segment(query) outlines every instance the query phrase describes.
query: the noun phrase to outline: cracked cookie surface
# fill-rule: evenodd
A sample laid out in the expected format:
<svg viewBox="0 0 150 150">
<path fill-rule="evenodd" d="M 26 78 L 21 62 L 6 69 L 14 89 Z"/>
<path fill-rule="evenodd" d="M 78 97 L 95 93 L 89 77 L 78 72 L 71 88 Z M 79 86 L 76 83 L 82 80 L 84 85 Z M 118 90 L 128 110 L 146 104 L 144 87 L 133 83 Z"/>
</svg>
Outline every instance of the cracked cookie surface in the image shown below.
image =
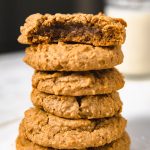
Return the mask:
<svg viewBox="0 0 150 150">
<path fill-rule="evenodd" d="M 73 120 L 65 119 L 54 116 L 41 110 L 36 108 L 32 108 L 27 111 L 26 110 L 25 117 L 22 122 L 25 129 L 25 135 L 28 139 L 37 144 L 43 146 L 48 147 L 52 147 L 58 149 L 82 149 L 88 147 L 97 147 L 102 146 L 120 138 L 123 134 L 125 130 L 126 124 L 126 120 L 120 116 L 112 117 L 112 118 L 93 120 L 84 120 L 86 119 Z"/>
<path fill-rule="evenodd" d="M 45 111 L 50 113 L 56 116 L 64 118 L 73 119 L 87 118 L 88 119 L 100 118 L 111 117 L 115 115 L 120 113 L 122 110 L 122 103 L 120 99 L 119 94 L 116 92 L 109 94 L 100 95 L 92 96 L 83 96 L 79 97 L 67 96 L 61 96 L 46 94 L 47 93 L 40 92 L 36 89 L 33 89 L 31 96 L 31 99 L 34 105 L 37 107 L 44 109 Z"/>
<path fill-rule="evenodd" d="M 90 45 L 78 44 L 66 44 L 64 43 L 60 42 L 57 44 L 40 44 L 36 46 L 32 46 L 27 48 L 26 50 L 26 54 L 24 58 L 25 62 L 36 70 L 43 71 L 79 71 L 98 70 L 112 68 L 117 65 L 122 63 L 123 59 L 123 55 L 121 50 L 121 46 L 105 47 L 95 47 Z"/>
<path fill-rule="evenodd" d="M 23 44 L 29 44 L 50 43 L 56 43 L 60 41 L 63 42 L 72 42 L 86 44 L 90 44 L 96 46 L 105 46 L 120 45 L 124 43 L 126 34 L 125 27 L 127 26 L 126 22 L 122 19 L 116 18 L 112 18 L 104 15 L 100 13 L 96 15 L 79 13 L 77 14 L 57 14 L 53 15 L 49 14 L 41 15 L 43 14 L 34 14 L 28 17 L 26 20 L 25 25 L 20 28 L 21 34 L 18 39 L 19 42 Z"/>
<path fill-rule="evenodd" d="M 107 144 L 101 147 L 95 147 L 91 148 L 79 149 L 82 150 L 129 150 L 130 148 L 130 139 L 127 133 L 125 132 L 121 138 L 116 140 L 109 144 Z M 32 142 L 26 138 L 25 139 L 24 135 L 21 135 L 24 133 L 20 133 L 16 141 L 16 150 L 59 150 L 57 149 L 40 146 Z M 72 149 L 67 149 L 70 150 Z M 22 126 L 21 128 L 23 128 Z M 21 132 L 23 132 L 22 130 Z"/>
<path fill-rule="evenodd" d="M 122 75 L 114 68 L 112 69 L 103 70 L 97 71 L 77 72 L 35 72 L 32 79 L 32 86 L 42 92 L 43 92 L 56 95 L 61 95 L 76 96 L 93 95 L 111 93 L 122 88 L 124 85 L 124 80 Z"/>
</svg>

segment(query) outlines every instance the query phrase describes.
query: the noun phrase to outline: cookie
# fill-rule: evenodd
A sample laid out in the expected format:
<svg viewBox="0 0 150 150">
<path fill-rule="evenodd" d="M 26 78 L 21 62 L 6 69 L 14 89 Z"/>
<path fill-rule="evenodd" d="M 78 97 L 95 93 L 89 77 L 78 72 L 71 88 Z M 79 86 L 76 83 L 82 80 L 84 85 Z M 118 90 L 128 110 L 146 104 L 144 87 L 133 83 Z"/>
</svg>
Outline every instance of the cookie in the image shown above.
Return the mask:
<svg viewBox="0 0 150 150">
<path fill-rule="evenodd" d="M 106 146 L 89 148 L 87 148 L 81 150 L 129 150 L 130 148 L 130 139 L 127 133 L 125 132 L 121 138 L 116 140 L 109 144 L 104 145 Z M 22 136 L 18 136 L 17 140 L 16 141 L 16 150 L 59 150 L 57 149 L 52 148 L 48 148 L 41 146 L 40 146 L 30 141 L 24 137 Z"/>
<path fill-rule="evenodd" d="M 18 137 L 16 141 L 16 150 L 51 150 L 54 148 L 47 148 L 40 146 L 36 144 L 35 144 L 27 139 L 23 137 Z"/>
<path fill-rule="evenodd" d="M 17 137 L 16 144 L 16 149 L 19 150 L 57 150 L 57 149 L 45 147 L 38 145 L 28 140 L 26 136 L 25 135 L 25 129 L 22 123 L 21 123 L 19 127 L 19 136 Z M 122 137 L 121 138 L 116 140 L 109 144 L 106 144 L 105 146 L 97 147 L 87 148 L 81 149 L 84 150 L 129 150 L 130 148 L 130 138 L 127 132 L 124 132 Z"/>
<path fill-rule="evenodd" d="M 120 99 L 119 94 L 116 92 L 109 94 L 100 95 L 92 96 L 84 96 L 78 97 L 66 96 L 62 96 L 52 95 L 40 92 L 36 89 L 33 89 L 31 96 L 31 99 L 34 105 L 37 107 L 41 108 L 50 113 L 56 116 L 64 118 L 73 119 L 78 119 L 82 118 L 91 119 L 100 118 L 111 117 L 115 115 L 120 113 L 122 110 L 122 103 Z"/>
<path fill-rule="evenodd" d="M 54 14 L 56 15 L 47 14 L 43 15 L 38 13 L 39 14 L 34 14 L 28 17 L 25 22 L 24 26 L 20 27 L 21 34 L 19 38 L 18 39 L 19 42 L 23 44 L 29 44 L 50 43 L 56 43 L 60 41 L 63 42 L 72 42 L 77 43 L 90 44 L 96 46 L 105 46 L 120 45 L 125 42 L 125 37 L 126 33 L 125 28 L 127 25 L 125 21 L 121 19 L 117 18 L 112 18 L 104 15 L 100 13 L 96 15 L 88 14 L 84 14 L 80 13 L 76 14 Z"/>
<path fill-rule="evenodd" d="M 36 70 L 43 71 L 81 71 L 96 70 L 112 68 L 117 65 L 122 63 L 123 59 L 123 55 L 120 46 L 108 47 L 94 47 L 90 45 L 76 44 L 65 44 L 60 42 L 57 44 L 40 44 L 42 45 L 28 47 L 26 50 L 26 54 L 24 58 L 24 62 L 25 62 Z"/>
<path fill-rule="evenodd" d="M 113 69 L 102 70 L 98 71 L 76 72 L 35 72 L 32 79 L 32 83 L 33 87 L 39 90 L 39 91 L 51 94 L 58 95 L 78 96 L 89 95 L 103 94 L 107 93 L 111 93 L 114 91 L 121 89 L 124 85 L 124 81 L 122 76 L 117 70 L 113 68 Z"/>
<path fill-rule="evenodd" d="M 73 120 L 65 119 L 54 116 L 41 110 L 36 108 L 33 108 L 26 111 L 24 121 L 23 119 L 23 123 L 25 130 L 25 136 L 34 143 L 46 147 L 52 147 L 58 149 L 82 149 L 88 147 L 97 147 L 102 146 L 120 138 L 123 134 L 126 126 L 126 120 L 120 116 L 112 117 L 112 118 L 93 120 L 84 120 L 86 119 Z"/>
</svg>

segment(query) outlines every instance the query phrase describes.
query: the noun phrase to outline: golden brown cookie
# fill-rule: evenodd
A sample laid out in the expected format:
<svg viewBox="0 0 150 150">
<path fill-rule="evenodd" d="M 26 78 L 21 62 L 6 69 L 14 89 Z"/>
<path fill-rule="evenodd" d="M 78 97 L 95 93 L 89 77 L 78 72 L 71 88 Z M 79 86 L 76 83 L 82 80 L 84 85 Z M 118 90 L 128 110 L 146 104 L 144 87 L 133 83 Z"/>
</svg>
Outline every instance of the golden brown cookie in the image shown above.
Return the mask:
<svg viewBox="0 0 150 150">
<path fill-rule="evenodd" d="M 33 87 L 39 90 L 39 91 L 51 94 L 58 95 L 78 96 L 89 95 L 95 95 L 100 94 L 111 93 L 114 91 L 121 89 L 124 85 L 124 81 L 122 75 L 115 69 L 109 69 L 105 70 L 96 71 L 78 72 L 35 72 L 32 79 L 32 83 Z"/>
<path fill-rule="evenodd" d="M 121 138 L 116 140 L 109 144 L 104 145 L 106 146 L 99 147 L 87 148 L 81 150 L 129 150 L 130 148 L 130 139 L 127 133 L 125 132 Z M 45 147 L 37 145 L 38 144 L 35 144 L 24 137 L 19 135 L 16 141 L 16 150 L 57 150 L 59 149 L 49 148 Z"/>
<path fill-rule="evenodd" d="M 102 146 L 120 138 L 123 134 L 125 130 L 126 124 L 126 120 L 120 116 L 105 119 L 93 120 L 84 120 L 86 119 L 73 120 L 65 119 L 54 116 L 41 110 L 36 108 L 33 108 L 26 111 L 24 120 L 23 121 L 23 125 L 25 129 L 25 136 L 34 143 L 46 147 L 52 147 L 58 149 L 82 149 L 88 147 L 97 147 Z"/>
<path fill-rule="evenodd" d="M 42 44 L 35 46 L 28 47 L 26 50 L 26 54 L 24 58 L 25 62 L 36 70 L 43 71 L 79 71 L 98 70 L 112 68 L 117 65 L 123 62 L 123 55 L 121 50 L 121 46 L 105 47 L 95 47 L 90 45 L 76 44 L 65 44 L 60 42 L 57 44 Z"/>
<path fill-rule="evenodd" d="M 127 25 L 125 21 L 121 19 L 108 17 L 100 13 L 96 15 L 88 14 L 83 14 L 80 13 L 76 14 L 54 14 L 56 15 L 47 14 L 43 15 L 39 14 L 34 14 L 28 17 L 26 20 L 25 25 L 20 28 L 21 34 L 21 35 L 18 39 L 19 42 L 23 44 L 28 44 L 49 43 L 56 43 L 60 41 L 63 42 L 71 42 L 89 44 L 96 46 L 104 46 L 121 45 L 125 40 L 125 28 Z"/>
<path fill-rule="evenodd" d="M 41 92 L 40 93 L 37 89 L 33 89 L 31 96 L 32 101 L 35 106 L 41 108 L 50 113 L 56 116 L 64 118 L 75 119 L 85 118 L 89 119 L 100 118 L 111 117 L 115 115 L 120 113 L 122 110 L 122 103 L 120 99 L 119 94 L 116 92 L 109 94 L 100 95 L 92 96 L 84 96 L 78 97 L 66 96 L 62 96 L 52 95 Z"/>
</svg>

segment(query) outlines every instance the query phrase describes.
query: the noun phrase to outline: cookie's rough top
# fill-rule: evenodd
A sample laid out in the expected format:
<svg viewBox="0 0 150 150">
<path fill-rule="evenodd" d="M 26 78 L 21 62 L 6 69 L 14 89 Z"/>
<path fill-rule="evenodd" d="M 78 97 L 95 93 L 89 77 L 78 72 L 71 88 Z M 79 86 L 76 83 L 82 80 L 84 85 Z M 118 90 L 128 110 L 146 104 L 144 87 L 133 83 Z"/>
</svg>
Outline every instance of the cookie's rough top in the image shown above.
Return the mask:
<svg viewBox="0 0 150 150">
<path fill-rule="evenodd" d="M 130 148 L 130 139 L 127 133 L 125 132 L 121 138 L 116 140 L 109 144 L 104 145 L 106 146 L 91 148 L 87 148 L 81 150 L 129 150 Z M 16 141 L 16 150 L 57 150 L 59 149 L 49 148 L 43 147 L 36 144 L 35 144 L 27 139 L 23 136 L 21 136 L 19 135 Z"/>
<path fill-rule="evenodd" d="M 90 45 L 76 44 L 67 44 L 60 42 L 57 44 L 40 44 L 37 46 L 32 46 L 27 48 L 26 50 L 26 54 L 24 58 L 24 61 L 31 66 L 36 70 L 43 71 L 81 71 L 96 70 L 112 68 L 117 65 L 122 63 L 123 59 L 123 54 L 120 46 L 106 47 L 95 47 Z"/>
<path fill-rule="evenodd" d="M 40 92 L 36 89 L 33 89 L 31 96 L 32 101 L 35 106 L 41 108 L 50 113 L 56 116 L 64 118 L 75 119 L 85 118 L 89 119 L 100 118 L 111 117 L 115 115 L 120 113 L 122 110 L 122 103 L 120 99 L 119 94 L 116 92 L 109 94 L 100 95 L 94 96 L 84 96 L 78 97 L 66 96 L 62 96 L 52 95 Z"/>
<path fill-rule="evenodd" d="M 122 76 L 117 70 L 113 68 L 113 69 L 102 70 L 98 71 L 76 72 L 35 72 L 32 79 L 32 83 L 33 87 L 39 90 L 39 91 L 51 94 L 58 95 L 80 96 L 87 95 L 95 95 L 100 94 L 111 93 L 114 91 L 121 89 L 124 85 L 124 81 Z"/>
<path fill-rule="evenodd" d="M 33 108 L 25 112 L 25 117 L 23 121 L 23 125 L 25 129 L 25 136 L 34 143 L 35 143 L 42 146 L 48 147 L 52 147 L 58 149 L 82 149 L 88 147 L 96 147 L 111 143 L 112 141 L 116 140 L 122 136 L 124 132 L 126 125 L 126 120 L 120 116 L 105 119 L 93 120 L 87 120 L 83 119 L 77 120 L 70 120 L 57 117 L 36 108 Z"/>
<path fill-rule="evenodd" d="M 78 43 L 91 44 L 95 46 L 102 46 L 121 45 L 125 40 L 125 28 L 127 25 L 125 21 L 121 19 L 117 18 L 112 18 L 104 15 L 100 13 L 96 15 L 88 14 L 54 14 L 56 15 L 47 14 L 43 15 L 38 13 L 39 14 L 34 14 L 28 17 L 26 20 L 25 25 L 20 28 L 21 34 L 19 38 L 18 39 L 19 42 L 23 44 L 28 44 L 49 43 L 55 43 L 60 41 L 63 42 L 74 42 Z"/>
</svg>

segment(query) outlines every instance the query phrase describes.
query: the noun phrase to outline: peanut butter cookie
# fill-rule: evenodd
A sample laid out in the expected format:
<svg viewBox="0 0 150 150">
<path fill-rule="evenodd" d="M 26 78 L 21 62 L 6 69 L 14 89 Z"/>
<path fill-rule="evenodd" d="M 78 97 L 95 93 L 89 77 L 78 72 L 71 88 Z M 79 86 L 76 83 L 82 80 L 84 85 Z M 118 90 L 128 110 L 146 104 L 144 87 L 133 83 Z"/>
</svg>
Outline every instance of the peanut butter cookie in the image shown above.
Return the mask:
<svg viewBox="0 0 150 150">
<path fill-rule="evenodd" d="M 96 15 L 88 14 L 84 14 L 80 13 L 76 14 L 54 14 L 56 15 L 47 14 L 43 15 L 38 13 L 39 14 L 34 14 L 28 17 L 26 20 L 25 25 L 20 28 L 21 34 L 21 35 L 18 39 L 19 42 L 23 44 L 29 44 L 50 43 L 56 43 L 60 41 L 63 42 L 73 42 L 77 43 L 90 44 L 96 46 L 104 46 L 121 45 L 125 40 L 125 28 L 127 25 L 125 21 L 123 19 L 113 18 L 106 16 L 100 13 Z"/>
<path fill-rule="evenodd" d="M 62 96 L 52 95 L 41 92 L 40 93 L 37 89 L 33 89 L 31 96 L 32 101 L 35 106 L 41 108 L 50 113 L 56 116 L 64 118 L 73 119 L 77 119 L 84 118 L 89 119 L 100 118 L 111 117 L 115 115 L 120 113 L 122 110 L 122 103 L 120 99 L 119 94 L 116 92 L 109 94 L 100 95 L 92 96 L 84 96 L 78 97 L 66 96 Z"/>
<path fill-rule="evenodd" d="M 124 81 L 122 76 L 117 70 L 113 68 L 113 69 L 102 70 L 98 71 L 76 72 L 35 72 L 32 79 L 32 83 L 33 87 L 38 89 L 39 91 L 51 94 L 58 95 L 78 96 L 89 95 L 103 94 L 107 93 L 111 93 L 114 91 L 121 89 L 124 85 Z"/>
<path fill-rule="evenodd" d="M 130 148 L 130 139 L 127 133 L 125 132 L 121 138 L 116 140 L 117 141 L 113 141 L 112 143 L 104 145 L 105 146 L 100 147 L 86 148 L 81 150 L 129 150 Z M 16 150 L 59 150 L 57 149 L 51 148 L 40 146 L 30 141 L 24 137 L 22 136 L 18 136 L 18 137 L 16 141 Z"/>
<path fill-rule="evenodd" d="M 32 46 L 27 48 L 26 50 L 26 54 L 24 58 L 25 62 L 36 70 L 43 71 L 81 71 L 96 70 L 112 68 L 117 65 L 122 63 L 123 59 L 123 55 L 120 46 L 104 47 L 95 47 L 90 45 L 76 44 L 65 44 L 60 42 L 57 44 L 40 44 L 36 46 Z"/>
<path fill-rule="evenodd" d="M 97 147 L 102 146 L 106 144 L 108 144 L 122 137 L 123 134 L 125 130 L 126 124 L 126 120 L 120 116 L 112 117 L 112 118 L 93 120 L 84 120 L 86 119 L 73 120 L 65 119 L 54 116 L 41 110 L 36 108 L 33 108 L 26 111 L 24 120 L 22 122 L 25 129 L 25 136 L 32 142 L 45 147 L 52 147 L 58 149 L 83 149 L 89 147 Z"/>
</svg>

